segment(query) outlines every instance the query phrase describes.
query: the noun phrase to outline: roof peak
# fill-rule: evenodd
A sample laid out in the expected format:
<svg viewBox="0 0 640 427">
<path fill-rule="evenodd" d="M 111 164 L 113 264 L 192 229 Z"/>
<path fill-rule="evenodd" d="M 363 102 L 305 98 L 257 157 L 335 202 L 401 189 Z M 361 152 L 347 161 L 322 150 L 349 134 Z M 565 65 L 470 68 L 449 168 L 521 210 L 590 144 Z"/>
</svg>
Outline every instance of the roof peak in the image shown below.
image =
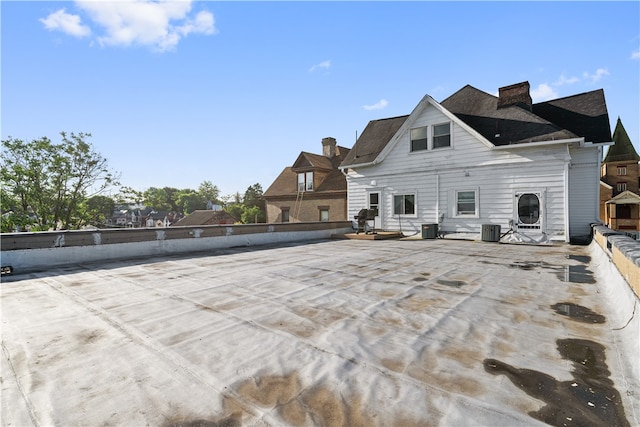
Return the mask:
<svg viewBox="0 0 640 427">
<path fill-rule="evenodd" d="M 610 147 L 604 160 L 604 163 L 620 161 L 640 161 L 640 157 L 634 147 L 621 121 L 620 117 L 618 117 L 612 139 L 615 144 Z"/>
</svg>

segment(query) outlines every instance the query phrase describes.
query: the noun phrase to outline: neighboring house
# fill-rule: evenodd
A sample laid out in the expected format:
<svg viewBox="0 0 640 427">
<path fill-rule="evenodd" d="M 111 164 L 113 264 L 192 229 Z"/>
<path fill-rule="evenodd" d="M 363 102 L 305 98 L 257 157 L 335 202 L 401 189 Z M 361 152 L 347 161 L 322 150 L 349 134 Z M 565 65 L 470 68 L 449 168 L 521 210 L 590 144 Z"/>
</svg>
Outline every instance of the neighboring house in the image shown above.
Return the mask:
<svg viewBox="0 0 640 427">
<path fill-rule="evenodd" d="M 329 137 L 322 139 L 323 155 L 302 152 L 291 167 L 286 167 L 266 191 L 264 195 L 266 206 L 267 223 L 283 222 L 318 221 L 343 221 L 347 219 L 347 186 L 345 177 L 339 169 L 340 164 L 348 154 L 350 149 L 338 146 L 335 139 Z"/>
<path fill-rule="evenodd" d="M 615 230 L 640 230 L 640 157 L 634 147 L 619 117 L 612 138 L 615 144 L 608 149 L 601 168 L 601 186 L 607 186 L 611 188 L 610 196 L 604 200 L 601 196 L 601 209 L 603 221 L 611 228 Z"/>
<path fill-rule="evenodd" d="M 427 94 L 409 115 L 370 121 L 340 167 L 347 175 L 350 218 L 363 208 L 377 209 L 376 229 L 420 233 L 421 224 L 436 224 L 441 232 L 481 233 L 484 224 L 499 225 L 503 234 L 513 228 L 511 237 L 520 236 L 529 241 L 586 241 L 591 235 L 590 224 L 599 221 L 599 172 L 603 146 L 611 141 L 610 124 L 603 91 L 599 90 L 539 103 L 532 103 L 528 81 L 499 89 L 499 96 L 494 96 L 467 85 L 439 104 Z"/>
<path fill-rule="evenodd" d="M 136 228 L 141 226 L 141 212 L 140 208 L 132 205 L 120 205 L 115 208 L 111 218 L 107 219 L 106 224 L 108 226 L 123 228 Z"/>
<path fill-rule="evenodd" d="M 142 218 L 141 223 L 143 227 L 151 228 L 156 227 L 167 227 L 178 221 L 182 216 L 176 212 L 172 211 L 167 211 L 163 210 L 159 211 L 154 210 L 151 208 L 145 208 L 142 212 Z"/>
<path fill-rule="evenodd" d="M 186 226 L 209 225 L 232 224 L 237 223 L 237 220 L 227 212 L 220 210 L 197 210 L 171 225 L 174 226 Z"/>
</svg>

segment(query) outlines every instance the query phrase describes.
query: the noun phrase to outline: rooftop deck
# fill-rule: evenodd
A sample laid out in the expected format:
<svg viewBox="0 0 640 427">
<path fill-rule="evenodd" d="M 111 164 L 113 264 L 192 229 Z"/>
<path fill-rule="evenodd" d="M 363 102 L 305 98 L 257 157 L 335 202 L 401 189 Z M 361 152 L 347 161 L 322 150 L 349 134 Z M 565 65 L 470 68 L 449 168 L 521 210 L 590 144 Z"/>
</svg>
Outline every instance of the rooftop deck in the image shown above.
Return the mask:
<svg viewBox="0 0 640 427">
<path fill-rule="evenodd" d="M 640 425 L 637 322 L 634 297 L 623 279 L 609 270 L 608 260 L 598 246 L 532 246 L 450 240 L 328 240 L 247 248 L 221 249 L 195 255 L 157 257 L 153 259 L 85 264 L 2 278 L 1 297 L 2 343 L 1 425 L 267 425 L 432 426 L 505 425 L 556 425 L 625 426 Z"/>
</svg>

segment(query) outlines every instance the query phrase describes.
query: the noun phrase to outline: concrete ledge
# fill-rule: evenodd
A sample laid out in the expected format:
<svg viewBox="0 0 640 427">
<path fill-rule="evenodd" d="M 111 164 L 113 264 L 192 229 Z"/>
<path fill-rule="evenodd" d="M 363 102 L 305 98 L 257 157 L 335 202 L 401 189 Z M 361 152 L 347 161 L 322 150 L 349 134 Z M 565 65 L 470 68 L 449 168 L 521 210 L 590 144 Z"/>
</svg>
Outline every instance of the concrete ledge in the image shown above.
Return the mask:
<svg viewBox="0 0 640 427">
<path fill-rule="evenodd" d="M 0 235 L 1 257 L 1 266 L 11 266 L 16 273 L 45 270 L 51 267 L 96 261 L 126 259 L 204 251 L 239 246 L 249 246 L 330 238 L 333 234 L 342 234 L 352 231 L 351 222 L 347 221 L 334 222 L 292 223 L 205 226 L 133 229 L 115 229 L 84 231 L 65 231 L 30 233 L 9 233 Z"/>
<path fill-rule="evenodd" d="M 603 226 L 593 226 L 594 239 L 609 257 L 612 261 L 622 276 L 627 282 L 637 297 L 640 297 L 640 241 L 635 240 L 623 233 L 615 231 Z"/>
</svg>

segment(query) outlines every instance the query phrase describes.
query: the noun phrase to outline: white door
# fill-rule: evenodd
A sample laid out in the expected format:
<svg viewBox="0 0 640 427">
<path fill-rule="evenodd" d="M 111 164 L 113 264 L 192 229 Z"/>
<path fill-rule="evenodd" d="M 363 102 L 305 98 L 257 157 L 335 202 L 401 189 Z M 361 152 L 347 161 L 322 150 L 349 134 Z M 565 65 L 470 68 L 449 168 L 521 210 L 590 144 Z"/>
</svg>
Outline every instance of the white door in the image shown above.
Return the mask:
<svg viewBox="0 0 640 427">
<path fill-rule="evenodd" d="M 382 229 L 382 224 L 381 220 L 382 216 L 382 211 L 381 213 L 382 206 L 380 202 L 381 200 L 381 195 L 380 191 L 368 192 L 368 209 L 372 209 L 376 211 L 376 214 L 373 223 L 374 229 L 378 230 Z"/>
<path fill-rule="evenodd" d="M 514 211 L 515 215 L 514 222 L 516 231 L 523 232 L 530 232 L 535 233 L 544 232 L 544 210 L 542 193 L 534 191 L 529 192 L 524 191 L 515 193 L 515 207 Z"/>
</svg>

